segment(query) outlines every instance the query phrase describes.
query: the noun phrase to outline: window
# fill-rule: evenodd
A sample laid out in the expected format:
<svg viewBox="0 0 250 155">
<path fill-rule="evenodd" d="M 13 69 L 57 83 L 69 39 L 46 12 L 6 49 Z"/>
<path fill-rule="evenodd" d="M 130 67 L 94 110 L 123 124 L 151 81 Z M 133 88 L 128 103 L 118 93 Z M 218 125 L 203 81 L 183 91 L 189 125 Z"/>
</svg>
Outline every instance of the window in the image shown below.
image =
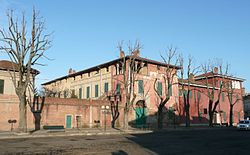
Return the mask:
<svg viewBox="0 0 250 155">
<path fill-rule="evenodd" d="M 189 90 L 189 97 L 191 100 L 192 96 L 192 90 Z"/>
<path fill-rule="evenodd" d="M 108 91 L 108 83 L 105 83 L 104 88 L 104 92 L 107 93 Z"/>
<path fill-rule="evenodd" d="M 168 88 L 169 97 L 170 96 L 172 96 L 172 84 L 170 84 Z"/>
<path fill-rule="evenodd" d="M 67 91 L 65 89 L 64 94 L 64 98 L 67 98 L 68 94 L 67 96 Z"/>
<path fill-rule="evenodd" d="M 74 98 L 75 96 L 75 90 L 74 89 L 70 92 L 72 92 L 71 97 Z"/>
<path fill-rule="evenodd" d="M 4 92 L 4 80 L 1 80 L 0 78 L 0 94 L 3 94 Z"/>
<path fill-rule="evenodd" d="M 79 99 L 82 99 L 82 88 L 79 88 Z"/>
<path fill-rule="evenodd" d="M 183 91 L 181 90 L 179 90 L 179 96 L 182 96 L 183 95 Z"/>
<path fill-rule="evenodd" d="M 95 97 L 98 97 L 98 85 L 95 85 Z"/>
<path fill-rule="evenodd" d="M 199 122 L 203 121 L 202 120 L 202 112 L 200 111 L 199 110 L 198 117 Z"/>
<path fill-rule="evenodd" d="M 240 99 L 238 93 L 236 96 L 236 100 L 239 100 Z"/>
<path fill-rule="evenodd" d="M 109 72 L 109 67 L 106 67 L 106 72 Z"/>
<path fill-rule="evenodd" d="M 225 100 L 225 95 L 222 91 L 222 102 L 226 101 Z"/>
<path fill-rule="evenodd" d="M 238 112 L 238 120 L 240 120 L 240 112 Z"/>
<path fill-rule="evenodd" d="M 201 97 L 201 93 L 199 91 L 198 93 L 198 101 L 200 101 Z"/>
<path fill-rule="evenodd" d="M 204 114 L 205 114 L 209 113 L 207 112 L 207 108 L 204 108 Z"/>
<path fill-rule="evenodd" d="M 89 85 L 86 89 L 86 97 L 87 99 L 90 98 L 90 89 Z"/>
<path fill-rule="evenodd" d="M 122 93 L 121 92 L 120 88 L 121 90 L 121 85 L 118 83 L 116 86 L 116 93 L 118 94 Z"/>
<path fill-rule="evenodd" d="M 138 80 L 138 92 L 139 94 L 143 94 L 144 92 L 144 87 L 143 80 Z"/>
<path fill-rule="evenodd" d="M 226 122 L 227 121 L 227 117 L 226 112 L 223 112 L 224 121 Z"/>
<path fill-rule="evenodd" d="M 158 82 L 157 87 L 157 91 L 159 95 L 162 95 L 162 82 Z"/>
</svg>

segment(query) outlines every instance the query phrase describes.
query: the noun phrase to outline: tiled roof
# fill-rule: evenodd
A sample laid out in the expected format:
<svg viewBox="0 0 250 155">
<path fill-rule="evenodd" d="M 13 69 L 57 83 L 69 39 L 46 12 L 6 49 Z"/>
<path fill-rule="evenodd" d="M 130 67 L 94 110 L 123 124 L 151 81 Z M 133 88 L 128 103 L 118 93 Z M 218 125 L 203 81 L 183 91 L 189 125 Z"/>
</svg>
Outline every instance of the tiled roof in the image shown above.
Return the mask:
<svg viewBox="0 0 250 155">
<path fill-rule="evenodd" d="M 18 65 L 17 64 L 7 60 L 0 60 L 0 70 L 4 70 L 17 71 L 18 69 Z M 35 69 L 32 69 L 31 72 L 37 74 L 39 74 L 39 71 Z"/>
<path fill-rule="evenodd" d="M 196 81 L 202 79 L 208 78 L 219 77 L 227 79 L 241 81 L 241 82 L 245 81 L 245 79 L 232 76 L 227 76 L 222 74 L 210 72 L 207 73 L 203 74 L 202 74 L 194 77 L 194 78 Z"/>
<path fill-rule="evenodd" d="M 17 70 L 18 67 L 17 64 L 14 63 L 10 61 L 5 60 L 1 60 L 0 63 L 0 69 L 9 70 Z"/>
<path fill-rule="evenodd" d="M 109 66 L 121 61 L 122 61 L 123 58 L 119 58 L 96 66 L 80 71 L 69 75 L 63 76 L 47 82 L 42 84 L 42 85 L 46 85 L 57 81 L 65 79 L 70 77 L 74 77 L 78 75 L 79 75 L 93 71 L 100 69 L 100 68 Z M 168 64 L 153 60 L 141 57 L 135 57 L 135 60 L 137 60 L 153 64 L 163 66 L 169 66 L 171 68 L 181 69 L 181 67 L 180 66 L 170 65 L 172 64 L 168 65 Z M 125 56 L 126 60 L 130 59 L 131 57 L 129 56 Z"/>
</svg>

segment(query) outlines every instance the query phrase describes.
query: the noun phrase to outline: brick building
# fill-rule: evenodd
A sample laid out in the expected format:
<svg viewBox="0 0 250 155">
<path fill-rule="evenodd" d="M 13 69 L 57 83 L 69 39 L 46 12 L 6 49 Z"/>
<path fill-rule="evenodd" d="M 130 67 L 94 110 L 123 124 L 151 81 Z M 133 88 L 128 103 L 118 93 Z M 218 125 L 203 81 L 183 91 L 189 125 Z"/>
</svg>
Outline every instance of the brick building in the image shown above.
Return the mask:
<svg viewBox="0 0 250 155">
<path fill-rule="evenodd" d="M 171 68 L 172 72 L 173 78 L 171 82 L 171 96 L 169 101 L 166 105 L 166 109 L 173 106 L 178 103 L 178 84 L 176 84 L 178 79 L 176 73 L 180 67 L 140 57 L 139 55 L 125 56 L 121 54 L 121 57 L 117 59 L 77 72 L 71 69 L 69 70 L 69 74 L 65 76 L 56 79 L 42 84 L 46 90 L 49 96 L 59 97 L 60 98 L 70 98 L 74 97 L 80 99 L 90 99 L 97 100 L 95 99 L 107 100 L 115 94 L 119 94 L 121 100 L 119 104 L 120 114 L 117 123 L 122 125 L 124 116 L 123 114 L 123 110 L 125 102 L 125 91 L 123 78 L 129 76 L 130 69 L 128 63 L 133 57 L 134 63 L 134 68 L 141 68 L 133 74 L 135 83 L 132 89 L 133 93 L 132 94 L 136 95 L 135 101 L 133 106 L 130 111 L 129 116 L 129 121 L 135 123 L 136 125 L 141 124 L 156 124 L 157 120 L 156 118 L 157 106 L 159 99 L 155 91 L 154 87 L 159 87 L 158 85 L 160 84 L 160 90 L 164 97 L 165 93 L 166 95 L 165 88 L 164 77 L 166 74 L 166 68 Z M 122 64 L 126 64 L 127 68 L 124 70 Z M 140 118 L 146 118 L 144 121 L 137 121 L 142 119 Z M 157 80 L 157 86 L 154 85 L 155 80 Z M 89 124 L 93 124 L 93 118 L 91 123 Z M 72 114 L 74 113 L 72 110 Z"/>
<path fill-rule="evenodd" d="M 233 122 L 236 123 L 240 120 L 244 118 L 243 105 L 243 99 L 242 99 L 244 92 L 244 88 L 241 86 L 245 79 L 235 77 L 222 75 L 218 73 L 218 69 L 216 67 L 214 70 L 206 74 L 203 74 L 193 77 L 189 80 L 179 80 L 179 89 L 183 85 L 185 86 L 185 90 L 187 90 L 189 85 L 190 92 L 191 91 L 189 96 L 190 102 L 190 118 L 192 124 L 207 124 L 209 119 L 208 108 L 209 101 L 208 94 L 208 89 L 211 93 L 214 87 L 215 92 L 214 96 L 216 101 L 220 90 L 220 85 L 223 84 L 222 88 L 221 97 L 220 101 L 216 109 L 213 122 L 218 124 L 225 123 L 229 123 L 230 105 L 229 99 L 232 100 L 232 104 L 235 104 L 233 108 Z M 181 123 L 184 123 L 185 121 L 184 105 L 183 94 L 180 94 L 180 111 L 182 118 Z"/>
<path fill-rule="evenodd" d="M 77 72 L 71 69 L 68 75 L 52 80 L 43 84 L 47 94 L 50 97 L 46 97 L 45 104 L 42 115 L 41 126 L 46 125 L 62 125 L 66 128 L 103 127 L 106 121 L 108 128 L 111 124 L 112 117 L 110 113 L 104 113 L 102 106 L 109 106 L 114 99 L 114 94 L 119 94 L 119 107 L 120 115 L 116 123 L 116 127 L 121 127 L 123 122 L 123 112 L 125 100 L 125 89 L 122 80 L 124 75 L 128 76 L 128 67 L 124 73 L 122 66 L 124 59 L 127 64 L 131 57 L 126 56 Z M 167 109 L 172 109 L 175 115 L 181 118 L 179 123 L 185 123 L 185 117 L 183 99 L 183 94 L 179 91 L 183 83 L 186 90 L 188 85 L 187 80 L 178 80 L 176 73 L 180 67 L 140 57 L 138 54 L 134 59 L 135 60 L 134 67 L 142 67 L 139 71 L 135 73 L 135 83 L 133 88 L 133 92 L 136 96 L 135 102 L 129 114 L 129 121 L 131 126 L 136 125 L 146 124 L 156 125 L 157 121 L 157 105 L 159 101 L 156 90 L 165 97 L 166 91 L 166 87 L 164 79 L 167 67 L 171 68 L 173 77 L 170 88 L 171 96 L 165 107 L 165 114 Z M 218 72 L 213 72 L 213 77 L 211 73 L 194 76 L 189 85 L 191 89 L 190 98 L 190 118 L 192 124 L 208 124 L 208 102 L 206 81 L 208 78 L 209 84 L 209 89 L 212 89 L 212 85 L 215 84 L 215 97 L 218 92 L 220 83 L 230 83 L 233 89 L 232 100 L 237 102 L 234 107 L 233 116 L 235 124 L 244 117 L 242 95 L 244 92 L 242 85 L 244 79 L 230 76 L 219 75 Z M 10 125 L 7 120 L 18 120 L 18 109 L 19 104 L 12 82 L 11 77 L 8 71 L 12 65 L 10 62 L 0 61 L 0 130 L 10 130 Z M 214 123 L 229 123 L 229 98 L 225 86 L 222 91 L 220 104 L 217 107 L 214 119 Z M 34 118 L 28 106 L 27 119 L 29 129 L 34 129 Z M 164 120 L 165 125 L 169 125 L 170 119 L 166 117 Z M 17 122 L 13 129 L 17 128 Z"/>
<path fill-rule="evenodd" d="M 11 125 L 8 122 L 8 120 L 14 120 L 18 121 L 19 117 L 19 101 L 17 96 L 15 92 L 15 89 L 13 84 L 12 79 L 13 74 L 17 68 L 16 64 L 6 60 L 1 60 L 0 63 L 0 131 L 3 130 L 10 130 Z M 32 112 L 31 114 L 30 109 L 28 109 L 27 112 L 27 124 L 28 128 L 33 128 L 34 126 Z M 18 122 L 13 124 L 15 129 L 18 125 Z M 38 71 L 34 70 L 36 74 L 40 73 Z M 16 74 L 16 75 L 18 79 L 18 74 Z"/>
<path fill-rule="evenodd" d="M 244 94 L 243 99 L 244 106 L 244 110 L 245 118 L 250 118 L 250 94 L 248 93 L 246 94 Z"/>
</svg>

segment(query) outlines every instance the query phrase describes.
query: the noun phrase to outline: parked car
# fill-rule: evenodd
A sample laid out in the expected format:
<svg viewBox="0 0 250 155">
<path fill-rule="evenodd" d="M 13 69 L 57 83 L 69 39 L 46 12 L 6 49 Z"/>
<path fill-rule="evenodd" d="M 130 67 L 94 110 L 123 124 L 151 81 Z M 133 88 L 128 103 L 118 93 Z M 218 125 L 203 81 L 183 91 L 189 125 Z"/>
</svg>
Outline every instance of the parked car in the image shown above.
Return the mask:
<svg viewBox="0 0 250 155">
<path fill-rule="evenodd" d="M 237 126 L 237 129 L 242 130 L 250 130 L 250 120 L 243 120 L 239 122 Z"/>
</svg>

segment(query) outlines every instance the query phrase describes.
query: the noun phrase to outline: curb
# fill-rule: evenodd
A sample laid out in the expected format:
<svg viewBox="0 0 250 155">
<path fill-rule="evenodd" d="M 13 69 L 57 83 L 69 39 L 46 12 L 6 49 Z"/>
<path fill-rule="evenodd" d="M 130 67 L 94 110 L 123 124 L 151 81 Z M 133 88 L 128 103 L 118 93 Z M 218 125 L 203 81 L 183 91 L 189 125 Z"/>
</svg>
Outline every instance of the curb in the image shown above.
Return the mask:
<svg viewBox="0 0 250 155">
<path fill-rule="evenodd" d="M 95 135 L 99 136 L 104 135 L 113 135 L 130 134 L 140 134 L 151 133 L 154 131 L 113 131 L 113 132 L 108 131 L 106 132 L 82 132 L 74 133 L 66 132 L 58 134 L 59 133 L 52 133 L 38 134 L 20 133 L 15 133 L 11 135 L 0 136 L 0 140 L 5 139 L 12 139 L 29 138 L 37 138 L 54 137 L 59 137 L 76 136 L 91 136 Z"/>
</svg>

